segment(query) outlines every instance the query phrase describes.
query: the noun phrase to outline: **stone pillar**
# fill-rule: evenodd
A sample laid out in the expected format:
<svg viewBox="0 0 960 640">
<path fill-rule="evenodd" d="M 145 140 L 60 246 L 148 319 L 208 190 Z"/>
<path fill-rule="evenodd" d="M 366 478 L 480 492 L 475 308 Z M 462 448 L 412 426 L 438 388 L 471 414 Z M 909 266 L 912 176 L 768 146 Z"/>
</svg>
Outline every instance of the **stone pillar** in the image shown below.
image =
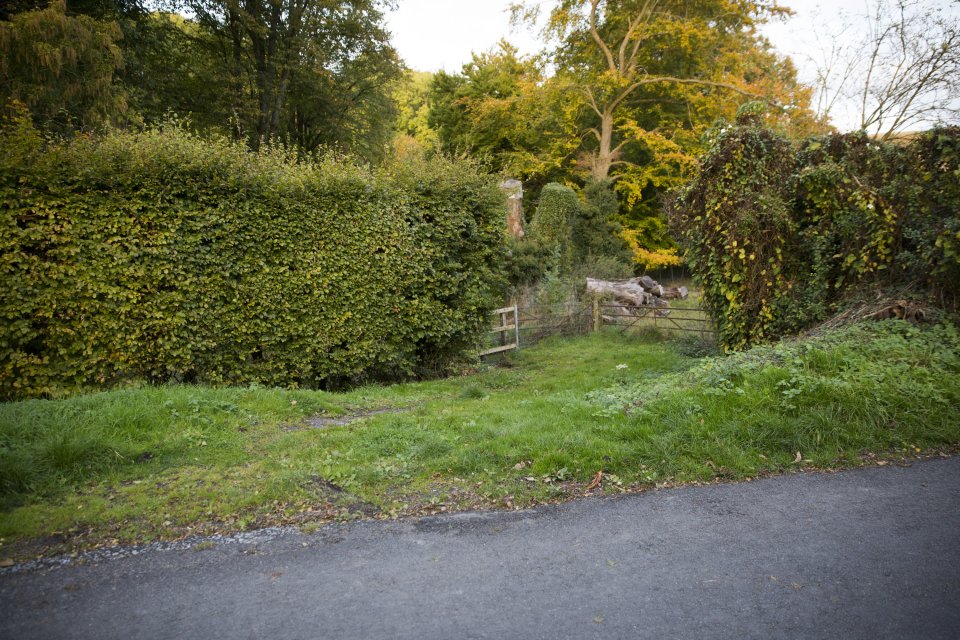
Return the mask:
<svg viewBox="0 0 960 640">
<path fill-rule="evenodd" d="M 521 239 L 525 236 L 524 224 L 522 183 L 518 180 L 510 179 L 504 181 L 499 185 L 506 198 L 507 214 L 507 231 L 510 236 L 516 239 Z"/>
</svg>

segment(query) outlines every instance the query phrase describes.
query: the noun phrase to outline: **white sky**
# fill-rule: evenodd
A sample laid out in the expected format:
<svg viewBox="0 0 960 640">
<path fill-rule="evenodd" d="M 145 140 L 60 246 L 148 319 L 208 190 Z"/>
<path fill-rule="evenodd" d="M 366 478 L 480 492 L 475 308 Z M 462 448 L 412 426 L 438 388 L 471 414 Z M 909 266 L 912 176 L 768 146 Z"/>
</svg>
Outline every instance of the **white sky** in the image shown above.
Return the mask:
<svg viewBox="0 0 960 640">
<path fill-rule="evenodd" d="M 511 0 L 398 0 L 399 8 L 387 16 L 388 29 L 393 33 L 393 43 L 408 66 L 416 70 L 457 72 L 470 58 L 472 52 L 482 52 L 492 48 L 504 37 L 526 54 L 539 50 L 536 36 L 525 30 L 511 30 L 508 10 Z M 812 83 L 815 77 L 815 68 L 808 58 L 818 54 L 817 34 L 825 35 L 839 30 L 841 14 L 853 15 L 865 13 L 867 0 L 780 0 L 781 4 L 794 10 L 796 15 L 787 21 L 765 25 L 763 32 L 781 53 L 791 56 L 798 68 L 801 81 Z M 834 124 L 842 129 L 850 129 L 854 121 L 837 108 L 833 114 Z M 920 4 L 944 6 L 952 0 L 922 0 Z M 952 1 L 953 11 L 960 13 L 960 2 Z"/>
<path fill-rule="evenodd" d="M 471 57 L 471 52 L 482 52 L 493 48 L 501 38 L 506 38 L 525 54 L 532 53 L 540 48 L 533 35 L 525 33 L 511 33 L 508 8 L 512 0 L 398 0 L 398 10 L 387 14 L 388 28 L 393 35 L 393 44 L 409 67 L 416 70 L 457 72 Z"/>
<path fill-rule="evenodd" d="M 392 32 L 394 44 L 408 65 L 415 70 L 457 72 L 470 58 L 472 52 L 482 52 L 493 48 L 501 38 L 505 38 L 525 53 L 532 53 L 540 48 L 536 36 L 523 29 L 513 30 L 509 23 L 508 8 L 513 0 L 399 0 L 397 10 L 389 13 L 387 17 L 388 28 Z M 864 0 L 781 0 L 781 3 L 795 10 L 798 14 L 787 23 L 769 24 L 764 30 L 773 41 L 783 43 L 784 52 L 803 51 L 802 35 L 812 31 L 813 17 L 822 4 L 830 9 L 823 13 L 837 13 L 842 10 L 859 11 L 865 6 Z"/>
</svg>

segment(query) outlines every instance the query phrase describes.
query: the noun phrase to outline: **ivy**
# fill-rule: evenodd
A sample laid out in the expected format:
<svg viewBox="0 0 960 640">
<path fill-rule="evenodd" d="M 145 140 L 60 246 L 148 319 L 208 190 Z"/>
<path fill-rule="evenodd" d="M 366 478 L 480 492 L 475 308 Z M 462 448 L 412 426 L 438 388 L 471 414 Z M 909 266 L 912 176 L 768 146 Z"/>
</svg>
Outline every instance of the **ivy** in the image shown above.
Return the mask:
<svg viewBox="0 0 960 640">
<path fill-rule="evenodd" d="M 789 140 L 761 126 L 752 114 L 743 114 L 735 126 L 718 130 L 695 178 L 677 194 L 669 207 L 671 224 L 681 240 L 693 275 L 704 291 L 703 300 L 716 319 L 721 344 L 728 350 L 736 350 L 796 332 L 823 318 L 831 306 L 865 284 L 874 286 L 919 285 L 955 309 L 960 286 L 960 128 L 939 129 L 922 135 L 906 147 L 875 142 L 861 133 L 808 139 L 795 148 Z"/>
<path fill-rule="evenodd" d="M 573 265 L 574 250 L 573 239 L 573 226 L 578 218 L 581 206 L 578 196 L 572 188 L 556 183 L 548 183 L 541 191 L 539 203 L 529 228 L 530 240 L 545 247 L 551 255 L 548 270 L 554 273 L 568 273 Z"/>
</svg>

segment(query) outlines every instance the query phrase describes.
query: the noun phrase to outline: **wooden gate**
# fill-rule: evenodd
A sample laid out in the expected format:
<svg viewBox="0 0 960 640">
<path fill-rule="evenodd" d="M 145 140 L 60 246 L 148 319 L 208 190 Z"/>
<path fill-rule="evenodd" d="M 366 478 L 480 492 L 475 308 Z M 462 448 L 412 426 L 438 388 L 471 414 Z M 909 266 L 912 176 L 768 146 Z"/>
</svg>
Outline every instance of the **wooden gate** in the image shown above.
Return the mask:
<svg viewBox="0 0 960 640">
<path fill-rule="evenodd" d="M 500 308 L 491 313 L 497 318 L 497 325 L 489 333 L 495 335 L 499 345 L 479 352 L 481 357 L 512 350 L 519 349 L 519 316 L 517 304 L 512 306 Z"/>
<path fill-rule="evenodd" d="M 682 332 L 698 333 L 704 335 L 715 335 L 713 323 L 706 309 L 695 307 L 674 306 L 668 308 L 603 304 L 594 299 L 594 327 L 596 332 L 604 325 L 614 326 L 624 333 L 632 329 L 650 328 L 662 330 L 668 333 L 677 331 Z"/>
</svg>

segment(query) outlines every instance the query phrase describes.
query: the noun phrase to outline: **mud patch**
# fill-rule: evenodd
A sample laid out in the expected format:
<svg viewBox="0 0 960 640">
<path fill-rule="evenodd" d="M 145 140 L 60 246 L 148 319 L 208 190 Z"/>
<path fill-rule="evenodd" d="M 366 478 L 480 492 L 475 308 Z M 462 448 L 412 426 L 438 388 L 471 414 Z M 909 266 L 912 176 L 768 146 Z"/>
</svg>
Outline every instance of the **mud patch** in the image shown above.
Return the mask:
<svg viewBox="0 0 960 640">
<path fill-rule="evenodd" d="M 409 410 L 409 408 L 383 408 L 363 411 L 328 417 L 320 416 L 310 417 L 306 422 L 307 426 L 317 429 L 345 426 L 377 415 L 397 413 L 401 413 Z"/>
<path fill-rule="evenodd" d="M 381 514 L 381 509 L 375 505 L 364 500 L 348 492 L 343 488 L 331 481 L 318 476 L 311 476 L 310 481 L 310 487 L 313 491 L 334 504 L 342 513 L 357 514 L 366 517 L 373 517 Z"/>
</svg>

